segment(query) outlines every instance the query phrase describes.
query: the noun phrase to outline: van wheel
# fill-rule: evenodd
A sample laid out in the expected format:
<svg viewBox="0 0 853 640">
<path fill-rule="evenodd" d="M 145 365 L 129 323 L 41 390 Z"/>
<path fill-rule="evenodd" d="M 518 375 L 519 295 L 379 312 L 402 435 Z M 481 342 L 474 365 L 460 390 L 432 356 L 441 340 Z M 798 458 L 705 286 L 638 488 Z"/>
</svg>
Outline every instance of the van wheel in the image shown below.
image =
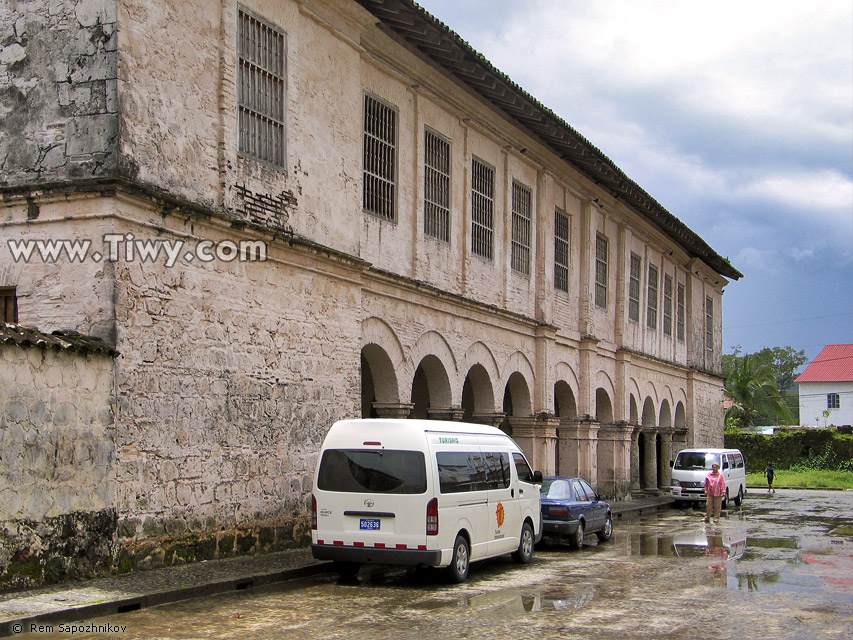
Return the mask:
<svg viewBox="0 0 853 640">
<path fill-rule="evenodd" d="M 743 488 L 744 487 L 740 486 L 738 492 L 738 494 L 734 501 L 735 505 L 739 506 L 742 504 L 743 498 Z"/>
<path fill-rule="evenodd" d="M 456 537 L 451 563 L 448 568 L 448 574 L 452 582 L 457 583 L 465 582 L 469 571 L 470 561 L 470 554 L 468 542 L 461 534 Z"/>
<path fill-rule="evenodd" d="M 584 523 L 580 522 L 577 529 L 576 533 L 569 539 L 569 546 L 573 549 L 577 550 L 581 549 L 583 545 L 584 533 Z"/>
<path fill-rule="evenodd" d="M 599 531 L 596 534 L 599 540 L 603 542 L 609 540 L 612 535 L 612 518 L 611 514 L 608 514 L 603 528 Z"/>
<path fill-rule="evenodd" d="M 729 490 L 730 489 L 726 488 L 726 492 L 721 504 L 721 507 L 725 509 L 728 508 L 729 498 Z"/>
<path fill-rule="evenodd" d="M 522 528 L 518 550 L 512 553 L 512 557 L 515 562 L 522 564 L 527 564 L 531 562 L 533 557 L 535 543 L 533 529 L 529 523 L 525 522 Z"/>
</svg>

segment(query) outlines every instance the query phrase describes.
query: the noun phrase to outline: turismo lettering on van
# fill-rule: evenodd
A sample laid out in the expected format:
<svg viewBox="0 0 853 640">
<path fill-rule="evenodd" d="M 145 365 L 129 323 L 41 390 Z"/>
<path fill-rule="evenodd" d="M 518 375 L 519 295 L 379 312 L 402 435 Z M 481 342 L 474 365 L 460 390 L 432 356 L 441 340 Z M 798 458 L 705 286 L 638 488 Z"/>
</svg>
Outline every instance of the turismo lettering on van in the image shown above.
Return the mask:
<svg viewBox="0 0 853 640">
<path fill-rule="evenodd" d="M 439 443 L 442 444 L 457 444 L 459 443 L 459 439 L 455 437 L 439 437 Z"/>
</svg>

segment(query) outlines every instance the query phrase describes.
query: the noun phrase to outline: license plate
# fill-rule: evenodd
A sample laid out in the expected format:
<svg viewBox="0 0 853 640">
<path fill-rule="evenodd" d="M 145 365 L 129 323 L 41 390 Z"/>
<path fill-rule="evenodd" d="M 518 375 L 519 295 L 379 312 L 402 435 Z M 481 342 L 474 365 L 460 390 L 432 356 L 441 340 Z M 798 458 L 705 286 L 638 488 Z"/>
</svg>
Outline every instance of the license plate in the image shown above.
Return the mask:
<svg viewBox="0 0 853 640">
<path fill-rule="evenodd" d="M 360 521 L 360 530 L 380 530 L 380 519 L 373 519 L 361 518 Z"/>
</svg>

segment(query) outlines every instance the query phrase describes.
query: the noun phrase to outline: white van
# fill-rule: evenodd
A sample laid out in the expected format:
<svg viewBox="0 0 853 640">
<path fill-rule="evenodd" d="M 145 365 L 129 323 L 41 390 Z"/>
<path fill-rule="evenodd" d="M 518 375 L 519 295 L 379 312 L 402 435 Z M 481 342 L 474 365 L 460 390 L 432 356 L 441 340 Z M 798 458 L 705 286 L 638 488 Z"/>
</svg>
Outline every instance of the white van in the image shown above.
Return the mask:
<svg viewBox="0 0 853 640">
<path fill-rule="evenodd" d="M 713 463 L 718 463 L 726 481 L 726 494 L 723 500 L 723 506 L 727 507 L 731 495 L 735 505 L 740 505 L 746 492 L 746 468 L 744 456 L 736 449 L 702 448 L 680 450 L 672 464 L 671 496 L 677 501 L 705 501 L 704 486 L 704 479 L 710 471 Z"/>
<path fill-rule="evenodd" d="M 334 561 L 341 574 L 353 574 L 364 563 L 398 565 L 446 567 L 452 580 L 460 582 L 466 579 L 470 562 L 509 553 L 520 563 L 531 562 L 534 546 L 542 534 L 539 485 L 543 474 L 531 470 L 519 446 L 499 429 L 483 425 L 424 420 L 390 419 L 361 419 L 335 422 L 326 437 L 317 462 L 312 499 L 312 551 L 314 558 Z"/>
</svg>

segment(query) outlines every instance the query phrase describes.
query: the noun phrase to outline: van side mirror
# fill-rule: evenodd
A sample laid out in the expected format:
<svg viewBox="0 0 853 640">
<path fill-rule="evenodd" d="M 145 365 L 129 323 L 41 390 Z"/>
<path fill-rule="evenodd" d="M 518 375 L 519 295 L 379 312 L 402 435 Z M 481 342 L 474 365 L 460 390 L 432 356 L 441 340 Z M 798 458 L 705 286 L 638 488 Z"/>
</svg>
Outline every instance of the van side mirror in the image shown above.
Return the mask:
<svg viewBox="0 0 853 640">
<path fill-rule="evenodd" d="M 670 467 L 674 467 L 674 460 L 670 460 L 669 463 Z"/>
<path fill-rule="evenodd" d="M 543 475 L 541 471 L 534 471 L 533 474 L 533 480 L 532 480 L 534 484 L 540 484 L 540 486 L 543 482 Z"/>
</svg>

